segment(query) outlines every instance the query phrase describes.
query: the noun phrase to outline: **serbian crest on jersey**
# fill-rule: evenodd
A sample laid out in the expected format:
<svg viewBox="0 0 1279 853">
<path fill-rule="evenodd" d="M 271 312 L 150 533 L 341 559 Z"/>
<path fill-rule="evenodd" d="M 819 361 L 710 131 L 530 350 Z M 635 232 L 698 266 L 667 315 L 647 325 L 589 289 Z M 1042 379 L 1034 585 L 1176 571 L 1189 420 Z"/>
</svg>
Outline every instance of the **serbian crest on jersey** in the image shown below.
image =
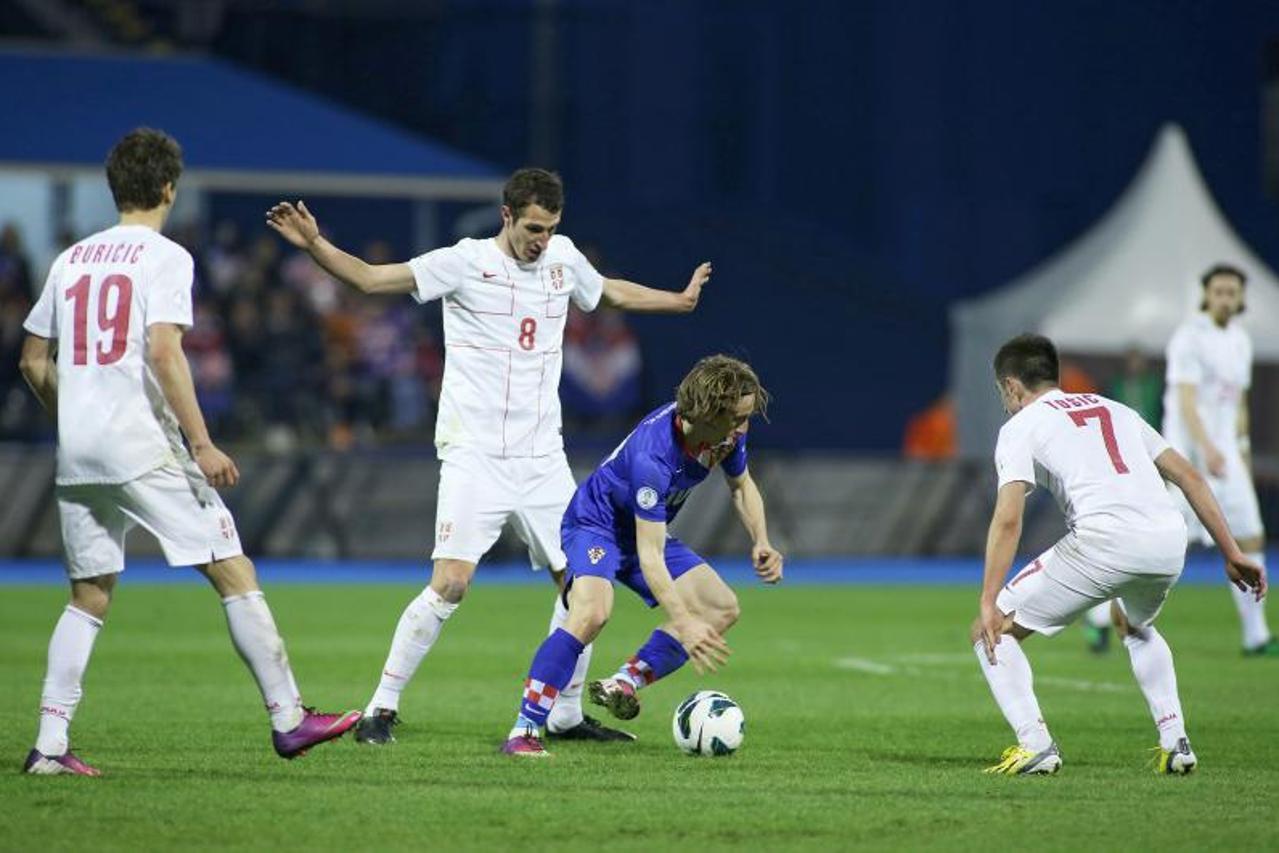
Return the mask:
<svg viewBox="0 0 1279 853">
<path fill-rule="evenodd" d="M 564 269 L 563 264 L 556 263 L 549 267 L 548 274 L 552 288 L 557 291 L 561 290 L 564 285 Z"/>
</svg>

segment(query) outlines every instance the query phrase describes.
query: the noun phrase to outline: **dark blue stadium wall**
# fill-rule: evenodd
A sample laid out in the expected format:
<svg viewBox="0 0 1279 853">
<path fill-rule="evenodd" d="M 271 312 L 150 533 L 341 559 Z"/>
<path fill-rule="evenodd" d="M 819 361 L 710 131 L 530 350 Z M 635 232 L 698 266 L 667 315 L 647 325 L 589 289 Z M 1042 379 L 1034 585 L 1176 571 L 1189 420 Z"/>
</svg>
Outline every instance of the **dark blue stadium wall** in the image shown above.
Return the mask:
<svg viewBox="0 0 1279 853">
<path fill-rule="evenodd" d="M 1279 215 L 1262 191 L 1260 94 L 1264 45 L 1279 33 L 1279 3 L 1170 0 L 1023 2 L 808 2 L 803 3 L 565 0 L 557 5 L 556 165 L 570 184 L 566 232 L 601 245 L 611 269 L 673 287 L 704 257 L 716 261 L 718 275 L 696 319 L 642 322 L 655 395 L 673 384 L 695 355 L 721 348 L 751 355 L 779 396 L 773 423 L 758 440 L 782 445 L 891 449 L 898 444 L 904 419 L 944 389 L 946 371 L 945 303 L 1000 284 L 1051 253 L 1101 215 L 1131 177 L 1162 121 L 1181 121 L 1225 212 L 1262 256 L 1275 262 Z M 294 11 L 228 25 L 218 50 L 512 168 L 528 157 L 532 4 L 523 1 L 435 4 L 403 22 L 300 19 Z"/>
</svg>

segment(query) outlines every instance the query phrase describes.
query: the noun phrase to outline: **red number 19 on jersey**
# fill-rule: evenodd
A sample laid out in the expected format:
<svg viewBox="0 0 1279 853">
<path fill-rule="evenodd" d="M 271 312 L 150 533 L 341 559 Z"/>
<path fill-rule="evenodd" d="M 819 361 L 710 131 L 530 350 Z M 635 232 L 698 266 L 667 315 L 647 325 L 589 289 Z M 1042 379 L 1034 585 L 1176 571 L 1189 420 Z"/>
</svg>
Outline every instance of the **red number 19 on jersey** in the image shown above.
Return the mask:
<svg viewBox="0 0 1279 853">
<path fill-rule="evenodd" d="M 97 316 L 99 331 L 111 334 L 105 349 L 101 338 L 95 348 L 96 364 L 108 365 L 120 360 L 124 355 L 127 347 L 132 301 L 132 281 L 127 275 L 111 274 L 102 279 L 97 292 Z M 65 297 L 72 303 L 73 341 L 73 364 L 88 365 L 88 307 L 92 277 L 86 274 L 64 292 Z"/>
</svg>

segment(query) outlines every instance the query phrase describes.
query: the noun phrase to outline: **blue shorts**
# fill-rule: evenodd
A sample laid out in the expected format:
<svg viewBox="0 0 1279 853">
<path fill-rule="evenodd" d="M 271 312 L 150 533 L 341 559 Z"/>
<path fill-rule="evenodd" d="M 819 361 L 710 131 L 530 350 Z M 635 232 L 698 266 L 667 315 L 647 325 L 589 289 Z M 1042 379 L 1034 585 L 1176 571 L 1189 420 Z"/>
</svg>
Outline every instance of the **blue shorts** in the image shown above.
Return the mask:
<svg viewBox="0 0 1279 853">
<path fill-rule="evenodd" d="M 579 576 L 599 577 L 622 583 L 634 591 L 651 607 L 659 605 L 643 576 L 633 544 L 624 550 L 610 533 L 584 528 L 567 528 L 562 531 L 562 542 L 567 561 L 568 582 Z M 690 570 L 706 561 L 678 539 L 668 536 L 665 547 L 665 562 L 672 579 L 677 579 Z"/>
</svg>

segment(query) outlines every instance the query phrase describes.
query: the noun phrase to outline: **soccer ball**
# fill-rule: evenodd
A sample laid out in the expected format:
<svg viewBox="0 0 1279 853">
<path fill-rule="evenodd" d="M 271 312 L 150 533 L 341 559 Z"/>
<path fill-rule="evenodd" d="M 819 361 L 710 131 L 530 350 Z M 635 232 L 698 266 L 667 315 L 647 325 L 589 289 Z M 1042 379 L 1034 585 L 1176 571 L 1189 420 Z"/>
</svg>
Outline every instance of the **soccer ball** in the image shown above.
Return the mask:
<svg viewBox="0 0 1279 853">
<path fill-rule="evenodd" d="M 677 706 L 673 720 L 673 733 L 676 744 L 687 754 L 713 756 L 731 755 L 740 747 L 744 736 L 744 717 L 741 708 L 726 694 L 716 691 L 705 690 L 694 693 Z"/>
</svg>

